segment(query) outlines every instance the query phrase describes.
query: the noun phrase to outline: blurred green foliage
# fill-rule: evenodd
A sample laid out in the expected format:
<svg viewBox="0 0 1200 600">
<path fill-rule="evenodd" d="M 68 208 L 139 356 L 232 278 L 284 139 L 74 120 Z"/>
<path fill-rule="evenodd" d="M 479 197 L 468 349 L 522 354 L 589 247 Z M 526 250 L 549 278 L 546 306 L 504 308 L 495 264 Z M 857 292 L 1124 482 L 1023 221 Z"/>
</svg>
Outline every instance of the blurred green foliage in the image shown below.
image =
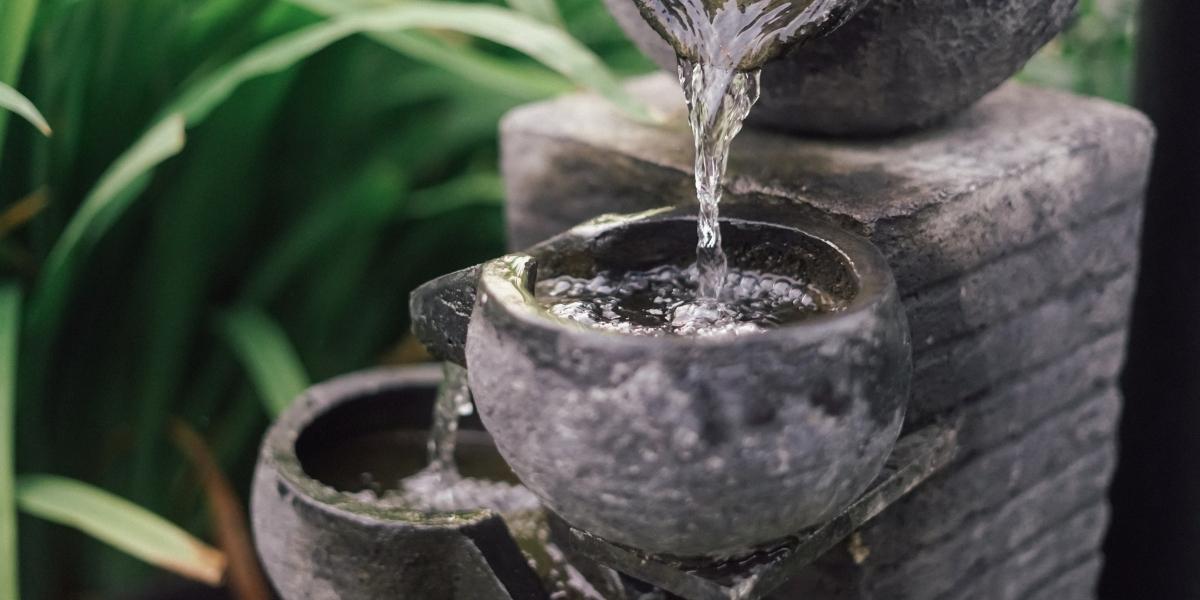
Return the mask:
<svg viewBox="0 0 1200 600">
<path fill-rule="evenodd" d="M 1103 97 L 1121 102 L 1129 102 L 1131 95 L 1138 0 L 1080 0 L 1077 16 L 1064 32 L 1031 60 L 1020 77 L 1025 81 Z"/>
<path fill-rule="evenodd" d="M 498 120 L 511 107 L 573 89 L 567 80 L 512 49 L 443 30 L 395 35 L 375 33 L 341 41 L 300 64 L 242 85 L 202 123 L 187 130 L 187 143 L 146 181 L 143 193 L 103 236 L 83 239 L 90 249 L 66 289 L 62 326 L 23 340 L 17 406 L 18 470 L 48 471 L 100 485 L 210 539 L 201 498 L 182 456 L 166 444 L 167 419 L 180 416 L 205 436 L 225 469 L 244 491 L 268 415 L 296 386 L 378 363 L 406 336 L 408 291 L 428 278 L 500 253 L 504 248 L 496 133 Z M 0 280 L 36 289 L 48 256 L 96 182 L 186 88 L 266 42 L 324 19 L 312 8 L 347 6 L 338 0 L 0 0 L 0 78 L 28 96 L 55 129 L 50 139 L 17 118 L 0 121 Z M 1082 0 L 1080 15 L 1070 30 L 1030 62 L 1023 79 L 1126 100 L 1133 54 L 1133 0 Z M 23 519 L 20 528 L 25 598 L 77 597 L 83 589 L 111 598 L 147 573 L 130 559 L 71 532 Z M 651 66 L 622 36 L 599 0 L 559 2 L 562 25 L 620 74 L 642 73 Z M 523 0 L 512 5 L 550 22 L 560 22 L 545 2 Z M 271 381 L 272 364 L 283 364 L 286 377 Z M 388 4 L 387 0 L 355 0 L 356 6 Z"/>
<path fill-rule="evenodd" d="M 308 8 L 349 8 L 350 2 L 259 0 L 0 0 L 0 14 L 29 13 L 26 48 L 16 36 L 0 33 L 0 78 L 29 97 L 55 129 L 50 139 L 18 119 L 8 119 L 0 161 L 0 213 L 18 221 L 0 230 L 0 278 L 34 291 L 50 286 L 64 295 L 61 326 L 28 326 L 22 344 L 17 411 L 18 472 L 50 471 L 102 486 L 210 539 L 201 498 L 182 456 L 168 445 L 164 427 L 172 416 L 183 417 L 208 439 L 226 471 L 245 488 L 267 417 L 259 390 L 273 402 L 306 377 L 320 379 L 378 363 L 406 335 L 408 290 L 435 275 L 496 255 L 504 249 L 496 136 L 497 121 L 510 107 L 573 89 L 569 81 L 511 49 L 444 30 L 359 36 L 336 43 L 297 66 L 250 81 L 188 132 L 182 152 L 165 129 L 164 163 L 130 204 L 101 235 L 80 231 L 78 268 L 49 272 L 70 282 L 42 278 L 53 250 L 102 175 L 188 89 L 262 44 L 323 20 Z M 77 597 L 83 589 L 111 598 L 146 572 L 131 560 L 76 533 L 23 519 L 20 524 L 24 598 Z M 620 74 L 645 70 L 648 64 L 627 44 L 599 2 L 573 2 L 561 7 L 564 26 Z M 288 344 L 277 355 L 304 366 L 275 387 L 262 376 L 264 366 L 238 362 L 239 353 L 263 357 Z M 46 313 L 29 297 L 32 322 Z M 3 26 L 21 30 L 19 19 L 8 19 Z M 368 0 L 355 7 L 387 4 Z"/>
</svg>

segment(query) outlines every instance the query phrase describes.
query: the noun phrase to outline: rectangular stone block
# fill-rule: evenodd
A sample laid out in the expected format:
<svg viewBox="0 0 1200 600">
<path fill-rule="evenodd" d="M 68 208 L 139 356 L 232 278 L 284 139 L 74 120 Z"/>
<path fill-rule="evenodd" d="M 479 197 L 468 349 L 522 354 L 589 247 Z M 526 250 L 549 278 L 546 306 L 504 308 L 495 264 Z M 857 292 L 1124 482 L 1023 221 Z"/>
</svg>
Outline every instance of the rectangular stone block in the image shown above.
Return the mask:
<svg viewBox="0 0 1200 600">
<path fill-rule="evenodd" d="M 910 291 L 972 270 L 980 264 L 1057 231 L 1091 220 L 1120 204 L 1139 201 L 1144 188 L 1153 135 L 1151 124 L 1138 112 L 1107 102 L 1010 83 L 941 127 L 881 141 L 811 139 L 749 129 L 738 137 L 731 154 L 725 202 L 783 202 L 812 207 L 814 216 L 838 222 L 873 239 L 890 260 L 902 289 Z M 502 122 L 502 165 L 507 186 L 510 241 L 521 248 L 601 213 L 642 211 L 657 206 L 694 203 L 692 172 L 693 151 L 680 92 L 668 75 L 640 79 L 631 89 L 668 117 L 664 126 L 633 123 L 596 96 L 575 96 L 519 108 Z"/>
<path fill-rule="evenodd" d="M 1058 359 L 1074 348 L 1126 328 L 1136 278 L 1131 270 L 1111 279 L 1073 290 L 1065 295 L 1053 297 L 1009 319 L 996 322 L 974 334 L 914 353 L 914 374 L 908 420 L 910 425 L 917 426 L 935 416 L 952 410 L 966 399 L 1021 373 Z"/>
<path fill-rule="evenodd" d="M 1114 439 L 1120 402 L 1115 383 L 1123 358 L 1129 310 L 1135 282 L 1142 199 L 1155 132 L 1141 113 L 1107 102 L 1010 83 L 940 127 L 887 139 L 861 140 L 812 139 L 747 129 L 733 146 L 724 203 L 783 203 L 867 237 L 881 249 L 896 275 L 914 339 L 914 375 L 909 426 L 946 418 L 960 424 L 958 461 L 867 526 L 850 546 L 836 549 L 778 594 L 779 598 L 930 600 L 1090 597 L 1099 567 L 1098 549 L 1108 513 L 1104 497 L 1115 457 Z M 502 164 L 507 185 L 510 245 L 521 248 L 597 215 L 694 202 L 691 140 L 678 87 L 666 75 L 640 79 L 631 89 L 668 118 L 661 126 L 630 122 L 597 96 L 578 95 L 520 108 L 502 122 Z"/>
</svg>

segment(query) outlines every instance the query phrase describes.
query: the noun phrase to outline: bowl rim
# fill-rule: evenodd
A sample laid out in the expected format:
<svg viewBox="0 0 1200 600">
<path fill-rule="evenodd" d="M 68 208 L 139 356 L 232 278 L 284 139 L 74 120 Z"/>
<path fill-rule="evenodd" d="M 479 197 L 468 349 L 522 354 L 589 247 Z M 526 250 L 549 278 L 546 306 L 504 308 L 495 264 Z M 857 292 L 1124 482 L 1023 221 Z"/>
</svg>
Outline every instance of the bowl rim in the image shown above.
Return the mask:
<svg viewBox="0 0 1200 600">
<path fill-rule="evenodd" d="M 807 237 L 824 244 L 844 260 L 857 286 L 857 292 L 841 309 L 812 316 L 799 321 L 744 335 L 698 336 L 660 336 L 636 335 L 599 329 L 552 316 L 534 298 L 531 287 L 535 280 L 538 257 L 571 248 L 585 247 L 603 234 L 636 224 L 688 221 L 695 222 L 697 217 L 692 207 L 665 207 L 627 215 L 602 215 L 523 251 L 506 255 L 483 264 L 479 274 L 477 307 L 489 308 L 498 307 L 503 315 L 524 327 L 553 335 L 596 342 L 603 340 L 619 345 L 674 350 L 685 348 L 710 348 L 759 342 L 817 343 L 869 327 L 882 308 L 899 300 L 895 280 L 885 258 L 868 240 L 846 230 L 799 215 L 784 207 L 734 205 L 722 208 L 721 224 L 737 224 L 772 228 Z"/>
<path fill-rule="evenodd" d="M 411 366 L 381 367 L 351 373 L 314 385 L 303 392 L 270 428 L 261 445 L 258 470 L 269 464 L 281 484 L 286 486 L 295 497 L 320 510 L 338 513 L 344 518 L 373 526 L 420 527 L 460 527 L 473 522 L 480 522 L 499 515 L 488 509 L 455 512 L 429 511 L 382 505 L 368 501 L 358 494 L 339 490 L 307 473 L 296 450 L 297 441 L 308 426 L 340 407 L 362 398 L 385 393 L 438 385 L 442 379 L 440 364 L 435 363 Z"/>
</svg>

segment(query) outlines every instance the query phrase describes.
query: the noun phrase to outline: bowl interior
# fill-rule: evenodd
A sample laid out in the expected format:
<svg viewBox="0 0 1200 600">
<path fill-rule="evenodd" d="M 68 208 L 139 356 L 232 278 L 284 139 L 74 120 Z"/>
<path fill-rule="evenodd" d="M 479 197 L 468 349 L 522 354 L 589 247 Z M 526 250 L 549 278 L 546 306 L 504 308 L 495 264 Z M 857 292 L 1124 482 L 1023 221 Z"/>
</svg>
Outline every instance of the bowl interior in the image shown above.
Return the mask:
<svg viewBox="0 0 1200 600">
<path fill-rule="evenodd" d="M 830 242 L 797 229 L 766 223 L 735 220 L 721 220 L 723 246 L 732 268 L 784 276 L 810 284 L 825 292 L 832 301 L 835 309 L 850 304 L 859 292 L 858 277 L 850 259 Z M 533 253 L 538 262 L 538 280 L 565 275 L 589 279 L 602 271 L 617 274 L 668 265 L 687 266 L 695 261 L 697 237 L 695 218 L 681 218 L 633 221 L 605 231 L 591 238 Z"/>
<path fill-rule="evenodd" d="M 380 493 L 397 488 L 400 480 L 419 471 L 427 464 L 426 446 L 437 388 L 431 385 L 384 389 L 345 400 L 316 417 L 297 436 L 295 452 L 306 475 L 340 491 L 353 493 L 368 490 Z M 461 419 L 456 454 L 459 469 L 463 476 L 516 483 L 517 479 L 495 448 L 476 414 Z"/>
</svg>

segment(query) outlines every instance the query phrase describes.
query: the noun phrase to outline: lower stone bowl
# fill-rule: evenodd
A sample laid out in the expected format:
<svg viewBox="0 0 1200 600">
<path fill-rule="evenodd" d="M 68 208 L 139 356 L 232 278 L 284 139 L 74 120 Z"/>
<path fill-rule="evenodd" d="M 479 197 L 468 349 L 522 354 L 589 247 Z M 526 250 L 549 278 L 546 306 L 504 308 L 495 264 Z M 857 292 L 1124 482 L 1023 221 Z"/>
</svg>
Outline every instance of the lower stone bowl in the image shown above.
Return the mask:
<svg viewBox="0 0 1200 600">
<path fill-rule="evenodd" d="M 873 0 L 832 34 L 807 42 L 764 67 L 760 101 L 750 115 L 750 124 L 794 132 L 857 136 L 882 135 L 929 125 L 967 108 L 1017 72 L 1045 44 L 1065 26 L 1078 0 Z M 610 11 L 633 41 L 656 62 L 674 74 L 676 62 L 671 48 L 642 18 L 633 0 L 605 0 Z"/>
<path fill-rule="evenodd" d="M 380 502 L 371 490 L 384 491 L 425 465 L 425 441 L 441 371 L 435 366 L 372 370 L 342 377 L 306 390 L 270 430 L 262 444 L 250 502 L 257 551 L 277 592 L 286 600 L 372 598 L 472 599 L 546 598 L 538 577 L 529 567 L 501 517 L 489 511 L 430 513 L 396 508 Z M 513 477 L 477 419 L 464 419 L 457 454 L 463 474 L 492 478 Z"/>
<path fill-rule="evenodd" d="M 588 328 L 552 317 L 532 298 L 532 285 L 538 278 L 688 263 L 694 259 L 696 220 L 690 209 L 666 209 L 628 217 L 604 216 L 520 253 L 426 284 L 413 295 L 414 331 L 437 355 L 466 362 L 477 407 L 500 452 L 526 485 L 568 523 L 608 540 L 654 553 L 682 556 L 719 556 L 786 536 L 831 517 L 863 491 L 879 471 L 900 432 L 912 373 L 907 324 L 890 270 L 879 252 L 862 238 L 772 207 L 730 206 L 721 220 L 725 246 L 732 265 L 805 278 L 844 300 L 840 310 L 750 335 L 697 338 L 635 336 Z"/>
</svg>

